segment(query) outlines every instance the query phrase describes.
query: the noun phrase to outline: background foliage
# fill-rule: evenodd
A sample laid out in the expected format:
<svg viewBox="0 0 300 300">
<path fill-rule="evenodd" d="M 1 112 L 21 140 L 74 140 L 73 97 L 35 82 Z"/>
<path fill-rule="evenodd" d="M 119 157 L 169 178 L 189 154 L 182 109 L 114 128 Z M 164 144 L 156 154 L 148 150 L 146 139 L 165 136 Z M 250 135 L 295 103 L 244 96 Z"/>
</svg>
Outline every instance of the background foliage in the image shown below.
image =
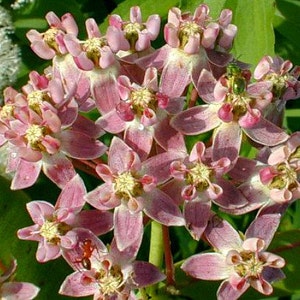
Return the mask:
<svg viewBox="0 0 300 300">
<path fill-rule="evenodd" d="M 21 87 L 28 79 L 28 71 L 35 70 L 42 72 L 48 63 L 38 58 L 31 50 L 25 34 L 29 29 L 34 28 L 42 32 L 48 27 L 44 17 L 47 12 L 52 10 L 59 16 L 67 12 L 72 13 L 79 25 L 81 38 L 85 36 L 84 20 L 90 17 L 95 18 L 103 33 L 105 33 L 108 14 L 118 14 L 124 19 L 129 19 L 129 8 L 134 5 L 140 5 L 144 20 L 151 14 L 157 13 L 161 16 L 163 24 L 166 23 L 168 10 L 175 5 L 183 11 L 193 11 L 202 1 L 209 5 L 213 17 L 217 17 L 223 8 L 230 8 L 233 12 L 233 23 L 238 26 L 238 32 L 232 52 L 237 58 L 250 64 L 254 68 L 263 55 L 278 55 L 290 60 L 296 65 L 300 65 L 300 1 L 296 0 L 209 0 L 205 1 L 185 0 L 166 0 L 162 1 L 144 0 L 70 0 L 66 1 L 56 0 L 36 0 L 15 10 L 11 8 L 12 1 L 4 0 L 1 5 L 9 9 L 12 15 L 15 27 L 15 34 L 13 38 L 20 46 L 22 50 L 22 66 L 15 88 Z M 4 261 L 9 260 L 11 253 L 18 261 L 17 280 L 33 282 L 42 289 L 37 299 L 69 299 L 57 294 L 59 287 L 65 276 L 71 272 L 70 267 L 61 259 L 43 264 L 36 263 L 35 254 L 37 244 L 33 242 L 17 240 L 16 230 L 32 223 L 25 209 L 25 204 L 32 200 L 44 200 L 55 202 L 60 190 L 42 176 L 35 186 L 24 191 L 13 192 L 9 190 L 9 182 L 0 177 L 0 209 L 1 213 L 0 226 L 0 256 Z M 300 201 L 290 207 L 282 222 L 280 229 L 270 248 L 273 252 L 278 253 L 287 260 L 287 266 L 283 269 L 288 278 L 276 284 L 274 293 L 270 299 L 293 300 L 300 299 Z M 190 280 L 178 268 L 177 279 L 180 296 L 167 295 L 163 289 L 157 299 L 198 299 L 200 292 L 202 299 L 215 299 L 215 293 L 219 283 Z M 172 249 L 175 261 L 179 262 L 183 259 L 207 247 L 204 243 L 193 241 L 183 228 L 171 228 Z M 285 126 L 291 132 L 300 130 L 300 110 L 299 100 L 289 101 L 285 117 Z M 224 216 L 242 232 L 252 220 L 253 215 L 234 217 Z M 151 229 L 147 228 L 139 257 L 148 260 L 148 243 L 147 238 Z M 241 299 L 264 299 L 258 294 L 250 290 Z M 97 183 L 86 175 L 82 174 L 88 189 L 92 189 Z M 162 32 L 154 45 L 155 49 L 162 46 L 164 42 Z"/>
</svg>

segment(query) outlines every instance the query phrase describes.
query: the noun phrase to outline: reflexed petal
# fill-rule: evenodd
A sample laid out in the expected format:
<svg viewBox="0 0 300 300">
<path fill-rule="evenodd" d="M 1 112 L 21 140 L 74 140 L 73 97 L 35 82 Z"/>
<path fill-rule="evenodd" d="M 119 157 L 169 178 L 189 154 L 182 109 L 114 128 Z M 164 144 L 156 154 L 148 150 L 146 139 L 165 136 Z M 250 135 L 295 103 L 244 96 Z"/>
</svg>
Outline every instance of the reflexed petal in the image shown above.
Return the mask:
<svg viewBox="0 0 300 300">
<path fill-rule="evenodd" d="M 93 210 L 82 210 L 77 216 L 74 226 L 79 227 L 86 228 L 90 230 L 96 235 L 101 235 L 106 233 L 113 229 L 113 217 L 112 213 L 107 211 Z"/>
<path fill-rule="evenodd" d="M 184 134 L 189 135 L 194 135 L 202 133 L 207 132 L 217 127 L 221 122 L 217 115 L 216 111 L 218 108 L 218 106 L 214 107 L 211 105 L 200 105 L 188 109 L 184 111 L 179 113 L 171 119 L 170 123 L 172 127 Z"/>
<path fill-rule="evenodd" d="M 138 166 L 140 162 L 140 160 L 138 156 L 124 141 L 119 138 L 115 136 L 112 140 L 108 156 L 108 160 L 112 173 L 117 173 L 119 174 L 125 171 L 131 170 L 130 169 L 134 166 Z"/>
<path fill-rule="evenodd" d="M 90 283 L 92 284 L 83 284 L 88 281 L 83 279 L 86 277 L 84 272 L 81 272 L 77 271 L 67 276 L 61 286 L 59 292 L 59 294 L 76 297 L 81 297 L 86 296 L 93 295 L 97 292 L 98 288 L 97 284 L 93 282 Z"/>
<path fill-rule="evenodd" d="M 152 191 L 144 195 L 145 202 L 145 206 L 144 210 L 147 215 L 155 220 L 160 223 L 167 226 L 180 226 L 185 225 L 184 219 L 179 208 L 169 196 L 158 189 L 153 189 Z"/>
<path fill-rule="evenodd" d="M 226 255 L 228 251 L 236 249 L 240 249 L 242 242 L 241 238 L 239 234 L 227 221 L 220 219 L 217 215 L 213 215 L 209 221 L 205 231 L 205 236 L 208 241 L 213 247 Z"/>
<path fill-rule="evenodd" d="M 133 280 L 139 289 L 140 288 L 157 283 L 165 279 L 166 276 L 162 273 L 160 271 L 158 268 L 150 263 L 142 261 L 135 261 L 133 264 Z"/>
<path fill-rule="evenodd" d="M 265 215 L 261 215 L 255 218 L 254 220 L 249 226 L 246 232 L 245 233 L 245 237 L 248 238 L 254 237 L 259 238 L 265 241 L 266 247 L 267 248 L 273 238 L 274 235 L 279 225 L 280 221 L 280 214 L 267 214 Z"/>
<path fill-rule="evenodd" d="M 223 191 L 222 194 L 212 200 L 216 203 L 216 204 L 226 209 L 233 209 L 244 206 L 244 205 L 249 204 L 247 200 L 244 196 L 230 181 L 220 178 L 218 178 L 216 183 L 221 187 Z"/>
<path fill-rule="evenodd" d="M 120 201 L 113 193 L 113 188 L 111 184 L 107 184 L 105 183 L 101 185 L 100 185 L 90 192 L 85 196 L 86 201 L 94 207 L 100 210 L 108 210 L 116 207 L 120 205 Z"/>
<path fill-rule="evenodd" d="M 47 261 L 56 259 L 57 258 L 61 255 L 61 250 L 59 245 L 58 245 L 47 243 L 45 239 L 43 239 L 43 240 L 39 242 L 38 247 L 36 254 L 36 257 L 37 261 L 42 263 Z"/>
<path fill-rule="evenodd" d="M 242 139 L 242 132 L 239 125 L 233 121 L 229 123 L 223 123 L 216 129 L 214 133 L 213 146 L 213 160 L 215 161 L 225 157 L 229 158 L 234 164 L 238 157 L 241 145 Z"/>
<path fill-rule="evenodd" d="M 24 299 L 29 300 L 34 299 L 37 295 L 40 289 L 33 284 L 25 282 L 6 282 L 2 284 L 1 289 L 1 295 L 3 299 L 10 300 Z"/>
<path fill-rule="evenodd" d="M 171 97 L 179 97 L 182 95 L 185 88 L 191 81 L 191 63 L 187 64 L 184 58 L 184 56 L 180 56 L 178 53 L 174 53 L 173 62 L 170 58 L 167 65 L 163 69 L 161 77 L 161 92 Z M 178 50 L 175 48 L 176 52 Z"/>
<path fill-rule="evenodd" d="M 40 229 L 40 225 L 36 224 L 30 226 L 22 228 L 17 231 L 17 235 L 19 239 L 26 240 L 38 241 L 38 242 L 42 240 L 44 238 L 40 235 L 39 231 Z"/>
<path fill-rule="evenodd" d="M 22 159 L 20 159 L 14 176 L 11 185 L 11 189 L 14 190 L 23 189 L 32 186 L 36 181 L 40 173 L 40 172 L 42 165 L 42 161 L 34 162 L 28 162 Z"/>
<path fill-rule="evenodd" d="M 104 69 L 93 69 L 93 71 L 89 72 L 89 76 L 91 84 L 91 93 L 95 101 L 97 107 L 99 111 L 103 114 L 107 113 L 112 110 L 115 109 L 116 105 L 120 102 L 120 98 L 117 83 L 116 78 L 118 71 L 116 67 L 112 66 L 103 70 Z"/>
<path fill-rule="evenodd" d="M 228 299 L 232 300 L 236 300 L 243 294 L 244 294 L 249 287 L 251 285 L 248 283 L 244 284 L 242 288 L 243 289 L 237 289 L 232 286 L 228 281 L 223 281 L 225 282 L 222 282 L 217 292 L 217 299 L 220 300 L 228 300 Z"/>
<path fill-rule="evenodd" d="M 206 202 L 202 201 L 202 198 L 201 200 L 191 201 L 186 201 L 184 207 L 184 215 L 187 229 L 189 230 L 194 239 L 198 240 L 201 238 L 202 234 L 206 227 L 208 220 L 210 216 L 210 211 L 211 205 L 210 201 Z"/>
<path fill-rule="evenodd" d="M 152 146 L 153 136 L 154 129 L 151 127 L 146 127 L 140 123 L 133 121 L 125 131 L 124 136 L 124 140 L 139 156 L 142 162 L 144 160 L 148 157 Z"/>
<path fill-rule="evenodd" d="M 76 174 L 75 170 L 70 160 L 60 153 L 52 155 L 44 155 L 43 162 L 43 170 L 46 176 L 59 186 L 61 188 L 63 188 Z"/>
<path fill-rule="evenodd" d="M 216 253 L 206 253 L 194 255 L 190 257 L 183 263 L 181 268 L 189 275 L 198 279 L 209 280 L 220 280 L 228 278 L 231 273 L 233 272 L 232 267 L 226 264 L 226 258 L 222 254 Z"/>
<path fill-rule="evenodd" d="M 83 181 L 79 175 L 78 174 L 66 184 L 62 190 L 57 200 L 55 207 L 58 208 L 72 208 L 72 209 L 80 211 L 83 206 L 85 203 L 84 196 L 86 193 L 86 189 Z"/>
<path fill-rule="evenodd" d="M 289 136 L 284 130 L 278 127 L 272 123 L 261 117 L 258 123 L 257 123 L 253 126 L 250 128 L 244 128 L 243 130 L 249 138 L 258 143 L 268 146 L 274 146 L 287 140 Z"/>
<path fill-rule="evenodd" d="M 273 288 L 271 284 L 263 279 L 257 278 L 255 278 L 251 280 L 251 286 L 259 292 L 265 295 L 269 295 L 272 294 L 273 290 Z"/>
<path fill-rule="evenodd" d="M 83 133 L 70 130 L 64 130 L 59 135 L 61 142 L 61 149 L 71 157 L 79 159 L 93 159 L 103 155 L 108 148 L 101 142 Z"/>
<path fill-rule="evenodd" d="M 99 125 L 106 131 L 114 134 L 119 133 L 125 130 L 126 126 L 126 122 L 122 119 L 119 116 L 119 115 L 115 109 L 114 109 L 99 118 L 96 122 L 97 125 Z"/>
<path fill-rule="evenodd" d="M 53 214 L 55 210 L 55 209 L 53 205 L 45 201 L 32 201 L 28 203 L 27 203 L 26 207 L 32 219 L 36 224 L 41 225 L 44 223 L 45 219 L 46 219 L 51 216 L 51 218 Z"/>
<path fill-rule="evenodd" d="M 121 205 L 115 209 L 114 216 L 114 235 L 118 249 L 122 251 L 129 247 L 131 247 L 136 244 L 138 249 L 142 240 L 143 232 L 143 212 L 133 212 L 128 209 L 125 205 Z"/>
</svg>

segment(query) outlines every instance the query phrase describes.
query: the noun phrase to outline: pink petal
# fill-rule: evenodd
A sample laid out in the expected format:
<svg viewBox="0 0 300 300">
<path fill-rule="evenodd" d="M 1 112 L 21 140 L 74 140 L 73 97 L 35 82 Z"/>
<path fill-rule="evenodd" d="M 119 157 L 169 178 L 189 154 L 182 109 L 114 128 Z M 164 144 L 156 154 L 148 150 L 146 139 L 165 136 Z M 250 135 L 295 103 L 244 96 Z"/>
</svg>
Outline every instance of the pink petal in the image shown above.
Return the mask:
<svg viewBox="0 0 300 300">
<path fill-rule="evenodd" d="M 221 122 L 217 115 L 216 111 L 216 107 L 212 107 L 211 105 L 203 105 L 199 106 L 196 106 L 179 113 L 171 119 L 170 125 L 177 130 L 186 135 L 194 135 L 202 133 L 207 132 L 217 127 Z"/>
<path fill-rule="evenodd" d="M 114 235 L 118 249 L 121 251 L 125 250 L 126 248 L 134 246 L 134 247 L 139 248 L 140 244 L 142 240 L 143 232 L 143 212 L 133 212 L 128 209 L 125 205 L 121 205 L 115 208 L 114 217 Z"/>
<path fill-rule="evenodd" d="M 41 161 L 35 162 L 28 162 L 22 159 L 20 159 L 18 164 L 17 169 L 12 181 L 11 185 L 11 189 L 14 190 L 23 189 L 32 186 L 36 181 L 40 173 L 41 167 L 42 167 L 42 163 Z"/>
<path fill-rule="evenodd" d="M 228 300 L 228 299 L 232 300 L 236 300 L 243 294 L 244 294 L 249 287 L 251 285 L 248 283 L 244 284 L 242 288 L 243 289 L 237 289 L 232 286 L 228 281 L 223 281 L 225 282 L 222 282 L 217 292 L 217 296 L 218 300 Z"/>
<path fill-rule="evenodd" d="M 111 169 L 112 173 L 122 173 L 122 172 L 130 170 L 133 166 L 139 165 L 140 161 L 139 157 L 138 156 L 124 141 L 119 138 L 115 136 L 112 140 L 108 156 L 109 165 Z"/>
<path fill-rule="evenodd" d="M 70 160 L 65 157 L 62 153 L 56 153 L 58 154 L 50 155 L 44 155 L 43 164 L 43 170 L 45 175 L 61 188 L 63 188 L 76 174 L 75 170 Z"/>
<path fill-rule="evenodd" d="M 228 278 L 232 270 L 231 266 L 227 265 L 225 256 L 221 254 L 217 253 L 207 253 L 201 254 L 194 255 L 190 257 L 183 263 L 181 268 L 189 275 L 193 277 L 198 279 L 209 280 L 220 280 Z"/>
<path fill-rule="evenodd" d="M 74 226 L 79 227 L 86 228 L 90 230 L 96 235 L 101 235 L 106 233 L 113 229 L 113 217 L 112 213 L 107 211 L 93 210 L 82 210 L 77 216 Z"/>
<path fill-rule="evenodd" d="M 244 131 L 247 135 L 249 137 L 254 141 L 260 144 L 268 146 L 274 146 L 287 140 L 289 136 L 284 130 L 278 127 L 272 123 L 261 117 L 258 123 L 257 123 L 253 126 L 250 128 L 245 128 L 243 129 Z"/>
<path fill-rule="evenodd" d="M 36 254 L 36 257 L 37 261 L 42 263 L 47 261 L 56 259 L 57 258 L 61 255 L 61 250 L 59 246 L 60 245 L 58 245 L 47 243 L 45 239 L 44 239 L 39 242 L 38 247 Z"/>
<path fill-rule="evenodd" d="M 242 242 L 241 238 L 239 234 L 228 222 L 221 219 L 216 215 L 213 215 L 210 220 L 205 231 L 205 236 L 209 243 L 215 248 L 226 255 L 229 250 L 236 249 L 240 249 Z"/>
<path fill-rule="evenodd" d="M 148 157 L 152 146 L 153 138 L 153 133 L 154 129 L 151 127 L 146 127 L 137 121 L 132 121 L 125 131 L 124 136 L 124 140 L 139 156 L 142 162 L 144 160 Z"/>
<path fill-rule="evenodd" d="M 41 226 L 47 218 L 52 217 L 53 214 L 55 209 L 53 205 L 45 201 L 30 201 L 26 206 L 27 209 L 34 223 L 38 224 Z"/>
<path fill-rule="evenodd" d="M 180 226 L 185 225 L 185 222 L 180 211 L 178 206 L 174 202 L 168 195 L 158 189 L 153 189 L 150 193 L 144 194 L 145 204 L 145 208 L 144 209 L 146 214 L 153 219 L 162 224 L 168 226 Z"/>
<path fill-rule="evenodd" d="M 94 69 L 89 75 L 90 80 L 91 84 L 91 93 L 95 101 L 97 107 L 102 114 L 108 113 L 109 111 L 113 110 L 120 101 L 120 98 L 116 78 L 118 71 L 116 67 L 111 67 L 103 70 L 101 69 Z"/>
<path fill-rule="evenodd" d="M 113 192 L 113 188 L 111 184 L 107 184 L 105 183 L 101 185 L 100 185 L 90 192 L 85 196 L 86 201 L 94 207 L 100 210 L 108 210 L 116 207 L 120 205 L 120 201 L 118 198 L 114 196 Z"/>
<path fill-rule="evenodd" d="M 108 148 L 101 142 L 92 138 L 89 136 L 80 132 L 76 132 L 72 130 L 64 130 L 59 135 L 61 142 L 61 149 L 71 157 L 79 159 L 93 159 L 103 155 Z"/>
<path fill-rule="evenodd" d="M 86 193 L 86 189 L 83 181 L 79 175 L 78 174 L 66 184 L 62 190 L 57 200 L 55 207 L 58 208 L 72 208 L 72 209 L 80 211 L 83 206 L 85 203 L 84 196 Z"/>
<path fill-rule="evenodd" d="M 98 288 L 97 284 L 93 282 L 89 284 L 83 284 L 87 281 L 85 279 L 84 281 L 85 275 L 85 274 L 86 273 L 77 271 L 67 276 L 61 286 L 59 290 L 59 294 L 74 297 L 81 297 L 86 296 L 93 295 L 97 292 Z"/>
<path fill-rule="evenodd" d="M 233 121 L 229 123 L 223 123 L 216 129 L 214 133 L 213 146 L 213 160 L 215 161 L 225 157 L 229 158 L 234 164 L 238 157 L 241 145 L 242 139 L 242 132 L 239 125 Z"/>
<path fill-rule="evenodd" d="M 223 191 L 222 194 L 213 200 L 215 203 L 224 208 L 232 209 L 244 206 L 244 205 L 249 204 L 247 200 L 241 192 L 230 182 L 221 178 L 217 180 L 217 184 L 221 187 Z"/>
<path fill-rule="evenodd" d="M 133 263 L 133 280 L 135 284 L 136 284 L 138 288 L 142 288 L 159 282 L 165 279 L 166 276 L 162 273 L 160 271 L 158 268 L 150 263 L 142 261 L 136 261 L 134 262 Z"/>
<path fill-rule="evenodd" d="M 17 231 L 17 235 L 19 239 L 26 240 L 36 241 L 40 242 L 43 238 L 40 234 L 39 232 L 40 228 L 40 225 L 36 224 L 30 226 L 22 228 Z"/>
<path fill-rule="evenodd" d="M 182 95 L 185 88 L 191 81 L 191 74 L 190 65 L 181 57 L 177 54 L 174 53 L 174 61 L 170 60 L 163 70 L 161 77 L 161 92 L 171 97 L 179 97 Z"/>
<path fill-rule="evenodd" d="M 254 220 L 250 225 L 245 233 L 245 237 L 247 238 L 254 237 L 259 238 L 265 241 L 266 245 L 266 249 L 267 248 L 273 238 L 274 235 L 279 225 L 280 221 L 280 214 L 267 214 L 265 215 L 261 215 L 254 219 Z"/>
<path fill-rule="evenodd" d="M 186 153 L 178 151 L 170 150 L 171 151 L 161 153 L 151 157 L 142 163 L 142 166 L 141 173 L 149 175 L 155 178 L 157 183 L 162 183 L 166 181 L 171 178 L 170 170 L 170 166 L 173 161 L 184 158 L 186 154 Z"/>
<path fill-rule="evenodd" d="M 184 207 L 184 215 L 187 229 L 189 230 L 193 238 L 199 241 L 202 235 L 202 234 L 206 227 L 208 220 L 210 216 L 210 207 L 211 209 L 210 201 L 206 202 L 199 199 L 199 200 L 190 201 L 186 201 Z"/>
<path fill-rule="evenodd" d="M 33 284 L 25 282 L 5 282 L 1 287 L 1 295 L 3 299 L 12 300 L 23 299 L 30 300 L 35 298 L 39 292 L 40 289 Z"/>
</svg>

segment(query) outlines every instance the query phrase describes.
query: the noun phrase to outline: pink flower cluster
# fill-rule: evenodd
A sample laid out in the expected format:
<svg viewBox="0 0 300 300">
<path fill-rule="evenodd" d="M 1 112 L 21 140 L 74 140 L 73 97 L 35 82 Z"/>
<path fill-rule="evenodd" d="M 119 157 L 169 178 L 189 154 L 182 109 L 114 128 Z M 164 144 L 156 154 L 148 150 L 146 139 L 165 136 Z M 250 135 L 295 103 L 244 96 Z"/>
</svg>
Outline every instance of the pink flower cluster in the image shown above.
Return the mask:
<svg viewBox="0 0 300 300">
<path fill-rule="evenodd" d="M 43 74 L 32 71 L 27 84 L 18 91 L 9 86 L 4 92 L 4 104 L 0 109 L 0 146 L 6 145 L 8 150 L 7 171 L 13 174 L 11 189 L 23 189 L 34 185 L 41 171 L 62 190 L 55 206 L 45 201 L 31 201 L 26 206 L 34 224 L 18 231 L 18 238 L 38 241 L 37 261 L 45 262 L 62 256 L 74 270 L 62 283 L 59 293 L 73 297 L 94 295 L 94 299 L 137 299 L 136 290 L 163 281 L 166 277 L 159 268 L 145 261 L 136 260 L 142 241 L 145 224 L 155 221 L 165 227 L 183 225 L 195 240 L 205 239 L 217 253 L 203 253 L 192 256 L 183 263 L 182 268 L 186 273 L 198 279 L 223 281 L 217 293 L 218 299 L 238 299 L 250 286 L 267 296 L 272 293 L 271 282 L 285 277 L 280 269 L 284 266 L 284 259 L 266 251 L 279 225 L 281 217 L 288 205 L 299 198 L 300 142 L 299 132 L 289 136 L 281 127 L 279 120 L 286 101 L 300 97 L 299 67 L 292 68 L 291 62 L 266 56 L 259 63 L 252 75 L 246 64 L 233 58 L 230 51 L 238 28 L 231 23 L 232 11 L 224 9 L 217 20 L 211 19 L 208 5 L 200 4 L 193 14 L 181 12 L 180 8 L 171 8 L 163 31 L 165 45 L 155 50 L 151 44 L 159 34 L 161 23 L 159 15 L 152 15 L 143 23 L 140 7 L 131 7 L 129 22 L 116 15 L 111 15 L 106 33 L 101 33 L 94 19 L 86 20 L 86 40 L 79 39 L 77 25 L 71 14 L 65 14 L 60 18 L 51 11 L 45 16 L 50 28 L 42 34 L 32 29 L 27 34 L 32 50 L 40 57 L 51 62 Z M 219 210 L 231 214 L 243 214 L 256 209 L 260 210 L 242 238 L 229 223 L 217 216 Z M 88 192 L 78 173 L 78 169 L 87 171 L 99 179 L 99 186 Z M 244 158 L 240 152 L 244 144 L 250 145 L 258 152 L 255 159 Z M 202 141 L 186 146 L 188 136 L 211 133 Z M 114 236 L 109 248 L 98 237 L 113 230 Z M 97 114 L 96 120 L 88 119 L 89 111 Z M 84 209 L 85 204 L 89 204 L 92 209 Z M 104 134 L 108 137 L 105 141 L 101 139 Z"/>
</svg>

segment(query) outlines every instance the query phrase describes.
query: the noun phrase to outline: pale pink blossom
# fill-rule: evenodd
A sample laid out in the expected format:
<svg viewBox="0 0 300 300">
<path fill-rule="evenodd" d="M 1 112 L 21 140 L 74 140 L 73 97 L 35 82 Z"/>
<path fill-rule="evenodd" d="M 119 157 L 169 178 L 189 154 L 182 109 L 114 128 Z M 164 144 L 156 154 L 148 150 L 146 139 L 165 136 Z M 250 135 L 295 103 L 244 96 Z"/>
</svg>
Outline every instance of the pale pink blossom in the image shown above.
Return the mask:
<svg viewBox="0 0 300 300">
<path fill-rule="evenodd" d="M 109 249 L 94 235 L 89 231 L 77 228 L 76 232 L 78 239 L 76 244 L 70 249 L 64 250 L 64 257 L 68 263 L 72 266 L 75 272 L 66 277 L 60 288 L 59 294 L 76 297 L 93 295 L 93 299 L 105 299 L 109 300 L 118 299 L 139 299 L 134 295 L 134 290 L 141 288 L 160 282 L 165 278 L 164 274 L 160 272 L 158 268 L 148 262 L 135 260 L 140 244 L 138 243 L 121 251 L 116 247 L 116 243 L 113 241 Z M 82 261 L 84 244 L 89 247 L 89 257 L 85 256 L 84 264 Z"/>
<path fill-rule="evenodd" d="M 206 241 L 215 249 L 216 253 L 203 253 L 194 255 L 189 258 L 183 263 L 182 268 L 187 274 L 198 279 L 207 280 L 223 280 L 217 292 L 217 300 L 238 299 L 251 286 L 259 292 L 265 295 L 270 295 L 273 291 L 271 283 L 276 280 L 284 278 L 284 273 L 280 270 L 285 264 L 284 259 L 266 250 L 270 243 L 278 227 L 280 220 L 280 214 L 266 214 L 255 218 L 246 231 L 244 238 L 227 222 L 214 215 L 212 216 L 204 233 Z"/>
<path fill-rule="evenodd" d="M 205 104 L 192 107 L 179 113 L 172 118 L 171 125 L 180 132 L 186 135 L 195 135 L 213 130 L 213 135 L 212 156 L 213 160 L 217 160 L 223 157 L 228 157 L 234 164 L 238 157 L 241 145 L 243 135 L 245 135 L 251 140 L 262 145 L 274 146 L 287 140 L 288 136 L 285 131 L 265 119 L 262 112 L 272 99 L 272 94 L 270 91 L 270 84 L 266 82 L 254 83 L 249 83 L 249 72 L 246 72 L 235 64 L 233 72 L 231 63 L 227 68 L 227 72 L 217 80 L 213 76 L 210 71 L 204 70 L 202 71 L 198 81 L 197 88 L 199 95 L 203 100 Z"/>
<path fill-rule="evenodd" d="M 40 33 L 36 30 L 32 29 L 28 32 L 26 36 L 30 41 L 32 50 L 40 57 L 44 59 L 52 59 L 55 55 L 59 54 L 64 54 L 68 52 L 66 48 L 65 44 L 63 40 L 63 36 L 67 33 L 77 36 L 78 32 L 78 27 L 73 17 L 70 13 L 64 14 L 60 19 L 53 11 L 46 13 L 46 20 L 50 27 L 46 32 Z"/>
<path fill-rule="evenodd" d="M 66 247 L 69 248 L 74 242 L 74 238 L 76 241 L 76 236 L 73 231 L 74 228 L 82 227 L 90 229 L 98 235 L 103 234 L 112 229 L 112 214 L 108 212 L 104 212 L 97 210 L 82 210 L 85 203 L 84 197 L 86 190 L 82 180 L 77 174 L 62 190 L 54 207 L 50 202 L 42 201 L 35 201 L 29 202 L 26 206 L 29 213 L 35 224 L 18 230 L 17 234 L 20 239 L 38 241 L 38 247 L 36 257 L 39 262 L 44 262 L 58 258 L 62 253 L 62 248 Z"/>
<path fill-rule="evenodd" d="M 151 218 L 167 226 L 181 226 L 185 223 L 178 205 L 175 204 L 171 197 L 159 189 L 158 185 L 164 182 L 170 178 L 169 169 L 169 164 L 174 160 L 182 155 L 180 152 L 165 152 L 152 157 L 142 162 L 136 152 L 127 145 L 119 137 L 113 137 L 108 154 L 108 164 L 97 164 L 96 171 L 100 177 L 104 182 L 85 196 L 86 201 L 97 209 L 104 210 L 114 209 L 114 221 L 116 242 L 120 250 L 124 249 L 130 244 L 141 237 L 143 233 L 143 212 Z"/>
</svg>

